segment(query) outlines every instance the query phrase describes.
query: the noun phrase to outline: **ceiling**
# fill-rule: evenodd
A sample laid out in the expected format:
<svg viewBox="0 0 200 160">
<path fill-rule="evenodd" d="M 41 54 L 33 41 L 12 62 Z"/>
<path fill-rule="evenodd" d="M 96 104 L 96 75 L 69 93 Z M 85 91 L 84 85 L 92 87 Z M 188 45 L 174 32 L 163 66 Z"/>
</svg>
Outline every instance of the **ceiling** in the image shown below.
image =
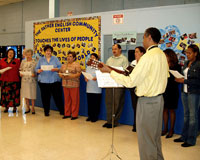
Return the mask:
<svg viewBox="0 0 200 160">
<path fill-rule="evenodd" d="M 7 5 L 13 3 L 15 3 L 23 1 L 25 0 L 0 0 L 0 6 Z"/>
</svg>

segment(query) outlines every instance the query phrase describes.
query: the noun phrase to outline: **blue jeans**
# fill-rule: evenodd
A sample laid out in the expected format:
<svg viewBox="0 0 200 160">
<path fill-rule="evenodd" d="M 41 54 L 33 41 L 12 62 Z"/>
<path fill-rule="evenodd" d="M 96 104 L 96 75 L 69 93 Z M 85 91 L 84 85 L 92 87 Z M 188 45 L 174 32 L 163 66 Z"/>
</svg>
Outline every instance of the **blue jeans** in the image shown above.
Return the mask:
<svg viewBox="0 0 200 160">
<path fill-rule="evenodd" d="M 189 144 L 194 145 L 196 144 L 196 140 L 198 133 L 198 111 L 200 103 L 200 95 L 198 94 L 191 94 L 182 92 L 181 96 L 184 109 L 184 125 L 182 133 L 181 138 L 183 141 L 188 143 Z"/>
</svg>

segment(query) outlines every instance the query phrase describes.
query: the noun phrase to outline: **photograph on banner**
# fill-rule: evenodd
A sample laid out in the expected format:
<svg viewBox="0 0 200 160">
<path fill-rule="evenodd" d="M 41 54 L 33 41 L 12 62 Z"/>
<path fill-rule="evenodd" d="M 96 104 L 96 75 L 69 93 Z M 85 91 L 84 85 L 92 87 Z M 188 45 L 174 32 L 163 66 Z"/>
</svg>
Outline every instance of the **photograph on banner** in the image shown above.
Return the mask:
<svg viewBox="0 0 200 160">
<path fill-rule="evenodd" d="M 34 31 L 33 29 L 34 37 L 34 53 L 39 55 L 41 56 L 45 55 L 43 50 L 45 45 L 50 45 L 54 48 L 53 55 L 57 57 L 62 64 L 67 61 L 67 55 L 70 51 L 76 53 L 76 59 L 79 63 L 84 71 L 85 67 L 85 58 L 92 53 L 97 53 L 100 57 L 100 53 L 101 29 L 101 18 L 100 16 L 96 16 L 94 17 L 78 18 L 59 20 L 50 21 L 34 23 Z"/>
<path fill-rule="evenodd" d="M 128 32 L 114 32 L 112 35 L 113 40 L 113 44 L 128 45 L 134 45 L 136 44 L 136 40 L 137 34 L 135 31 L 130 31 Z"/>
<path fill-rule="evenodd" d="M 196 32 L 188 33 L 181 33 L 180 29 L 177 26 L 173 25 L 169 25 L 164 28 L 165 29 L 160 29 L 161 35 L 161 39 L 159 43 L 159 47 L 163 50 L 167 49 L 171 49 L 175 51 L 176 54 L 180 65 L 183 66 L 185 62 L 187 59 L 187 57 L 185 53 L 186 50 L 189 45 L 194 44 L 198 46 L 199 48 L 199 45 L 198 40 L 199 40 Z"/>
</svg>

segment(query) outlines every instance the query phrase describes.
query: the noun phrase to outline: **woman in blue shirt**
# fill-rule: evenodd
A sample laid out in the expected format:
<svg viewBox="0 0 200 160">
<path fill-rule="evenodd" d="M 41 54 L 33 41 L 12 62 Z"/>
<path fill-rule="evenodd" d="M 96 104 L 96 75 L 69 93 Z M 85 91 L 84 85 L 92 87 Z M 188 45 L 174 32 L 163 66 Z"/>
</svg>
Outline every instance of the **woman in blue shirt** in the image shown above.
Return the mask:
<svg viewBox="0 0 200 160">
<path fill-rule="evenodd" d="M 92 80 L 88 80 L 85 76 L 85 81 L 87 82 L 87 86 L 86 90 L 87 94 L 88 110 L 88 119 L 87 117 L 86 121 L 96 122 L 98 120 L 99 112 L 100 114 L 101 97 L 102 89 L 98 87 L 96 76 L 95 69 L 90 67 L 91 66 L 87 66 L 86 71 L 88 73 L 92 74 L 93 78 L 94 77 Z M 91 59 L 98 60 L 98 55 L 96 53 L 92 53 L 90 57 Z"/>
<path fill-rule="evenodd" d="M 57 72 L 60 70 L 61 64 L 56 56 L 52 56 L 53 51 L 53 47 L 49 46 L 51 45 L 46 45 L 44 48 L 45 56 L 40 58 L 37 65 L 35 70 L 38 74 L 38 83 L 40 88 L 41 94 L 42 102 L 44 109 L 45 116 L 49 116 L 50 107 L 50 103 L 51 95 L 53 96 L 55 103 L 58 109 L 63 116 L 64 110 L 64 109 L 62 97 L 62 93 L 61 80 Z"/>
</svg>

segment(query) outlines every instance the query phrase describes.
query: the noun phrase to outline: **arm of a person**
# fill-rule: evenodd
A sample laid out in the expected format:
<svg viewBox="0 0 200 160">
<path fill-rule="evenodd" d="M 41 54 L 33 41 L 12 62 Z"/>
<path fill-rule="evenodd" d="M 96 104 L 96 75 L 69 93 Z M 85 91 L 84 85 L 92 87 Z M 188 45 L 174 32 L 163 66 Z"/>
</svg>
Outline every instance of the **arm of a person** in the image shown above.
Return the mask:
<svg viewBox="0 0 200 160">
<path fill-rule="evenodd" d="M 16 63 L 17 73 L 19 77 L 19 70 L 21 63 L 19 59 L 17 59 Z"/>
<path fill-rule="evenodd" d="M 32 70 L 33 74 L 32 72 L 32 77 L 36 77 L 37 75 L 36 71 L 35 73 L 35 67 L 36 69 L 37 62 L 35 60 L 34 65 Z"/>
<path fill-rule="evenodd" d="M 79 64 L 77 63 L 75 67 L 76 73 L 75 74 L 71 74 L 69 75 L 71 79 L 72 78 L 79 78 L 81 74 L 81 68 Z"/>
<path fill-rule="evenodd" d="M 23 69 L 24 61 L 23 59 L 22 61 L 19 68 L 20 71 Z"/>
<path fill-rule="evenodd" d="M 40 59 L 37 64 L 35 68 L 35 72 L 39 74 L 40 73 L 44 70 L 41 69 L 41 59 Z"/>
<path fill-rule="evenodd" d="M 196 78 L 198 79 L 184 79 L 184 83 L 183 81 L 184 84 L 188 84 L 200 86 L 200 77 Z M 198 80 L 198 84 L 197 82 Z"/>
<path fill-rule="evenodd" d="M 80 77 L 81 73 L 82 72 L 77 72 L 79 73 L 71 74 L 70 73 L 69 78 L 76 78 Z"/>
<path fill-rule="evenodd" d="M 64 73 L 64 63 L 59 70 L 59 73 Z M 61 78 L 65 78 L 63 75 L 59 74 L 60 79 Z"/>
<path fill-rule="evenodd" d="M 124 63 L 122 67 L 124 68 L 122 69 L 126 69 L 129 65 L 128 59 L 126 58 L 125 57 Z"/>
<path fill-rule="evenodd" d="M 123 85 L 128 88 L 132 88 L 139 85 L 145 82 L 143 82 L 145 78 L 146 78 L 151 67 L 151 63 L 150 59 L 148 62 L 148 57 L 146 58 L 144 60 L 144 58 L 139 61 L 139 62 L 133 70 L 129 76 L 127 76 L 114 72 L 116 71 L 111 71 L 111 74 L 110 74 L 113 79 L 118 83 Z"/>
<path fill-rule="evenodd" d="M 61 68 L 61 64 L 57 57 L 55 59 L 56 68 L 54 68 L 50 71 L 55 72 L 59 72 L 60 68 Z"/>
<path fill-rule="evenodd" d="M 23 59 L 20 65 L 19 70 L 20 71 L 24 70 L 23 69 L 24 61 Z M 22 77 L 23 76 L 20 72 L 20 77 Z"/>
</svg>

